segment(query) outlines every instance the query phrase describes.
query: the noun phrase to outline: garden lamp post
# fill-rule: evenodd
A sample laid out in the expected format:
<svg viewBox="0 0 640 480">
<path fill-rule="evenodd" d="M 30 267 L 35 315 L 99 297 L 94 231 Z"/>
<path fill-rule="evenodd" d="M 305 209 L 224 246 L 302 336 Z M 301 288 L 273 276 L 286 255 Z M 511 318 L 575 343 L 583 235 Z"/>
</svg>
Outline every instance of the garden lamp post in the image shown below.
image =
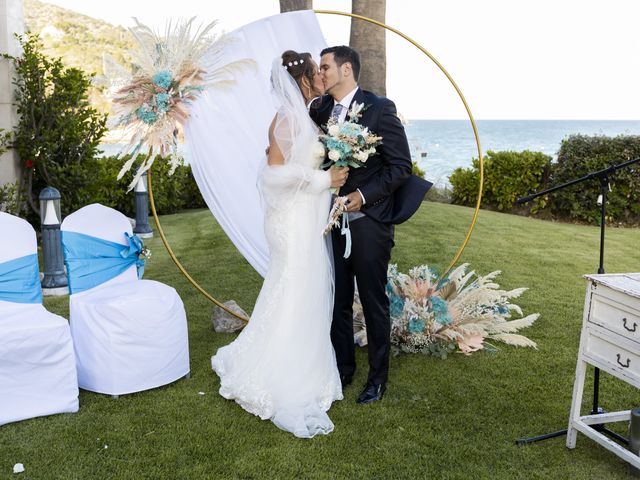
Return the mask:
<svg viewBox="0 0 640 480">
<path fill-rule="evenodd" d="M 64 269 L 60 227 L 61 222 L 60 205 L 61 196 L 58 190 L 52 187 L 47 187 L 41 191 L 39 198 L 40 202 L 40 211 L 42 230 L 42 245 L 44 264 L 44 276 L 41 283 L 43 291 L 43 295 L 64 295 L 68 294 L 68 284 L 66 275 Z"/>
<path fill-rule="evenodd" d="M 153 232 L 149 224 L 148 217 L 148 181 L 147 172 L 144 172 L 138 181 L 135 188 L 135 227 L 133 231 L 135 234 L 143 238 L 149 238 L 153 237 Z"/>
</svg>

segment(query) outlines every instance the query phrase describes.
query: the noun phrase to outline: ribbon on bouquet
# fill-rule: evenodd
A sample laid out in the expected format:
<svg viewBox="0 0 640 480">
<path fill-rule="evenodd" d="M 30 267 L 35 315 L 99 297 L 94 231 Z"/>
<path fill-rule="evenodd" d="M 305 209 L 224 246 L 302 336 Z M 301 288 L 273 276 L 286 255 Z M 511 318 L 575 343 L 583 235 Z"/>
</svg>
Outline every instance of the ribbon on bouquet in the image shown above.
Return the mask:
<svg viewBox="0 0 640 480">
<path fill-rule="evenodd" d="M 349 226 L 348 213 L 344 212 L 342 216 L 341 235 L 345 236 L 346 245 L 345 246 L 345 251 L 343 256 L 345 259 L 350 256 L 352 243 L 350 228 Z"/>
</svg>

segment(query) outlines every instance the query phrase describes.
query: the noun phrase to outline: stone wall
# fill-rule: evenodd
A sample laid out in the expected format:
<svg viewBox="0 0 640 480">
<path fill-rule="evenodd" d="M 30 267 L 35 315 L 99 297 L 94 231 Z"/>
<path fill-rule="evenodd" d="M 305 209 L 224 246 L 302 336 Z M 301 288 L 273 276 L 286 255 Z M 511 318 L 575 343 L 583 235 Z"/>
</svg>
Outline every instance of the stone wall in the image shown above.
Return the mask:
<svg viewBox="0 0 640 480">
<path fill-rule="evenodd" d="M 13 33 L 24 33 L 23 0 L 0 0 L 0 52 L 15 55 L 20 54 L 19 45 Z M 11 62 L 5 59 L 0 59 L 0 128 L 10 130 L 17 121 L 17 116 L 12 105 L 13 97 Z M 0 185 L 10 182 L 14 182 L 18 176 L 19 170 L 18 160 L 11 150 L 0 156 Z"/>
</svg>

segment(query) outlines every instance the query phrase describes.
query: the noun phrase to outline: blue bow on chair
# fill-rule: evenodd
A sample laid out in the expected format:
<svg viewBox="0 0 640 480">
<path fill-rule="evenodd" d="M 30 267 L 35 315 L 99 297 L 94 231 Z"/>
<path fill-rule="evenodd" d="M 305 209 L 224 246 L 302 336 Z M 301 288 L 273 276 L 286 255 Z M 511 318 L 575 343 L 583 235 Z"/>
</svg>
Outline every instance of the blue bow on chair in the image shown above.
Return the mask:
<svg viewBox="0 0 640 480">
<path fill-rule="evenodd" d="M 120 243 L 113 242 L 76 232 L 62 231 L 62 240 L 69 281 L 69 287 L 72 294 L 87 290 L 103 283 L 117 276 L 128 269 L 131 265 L 135 264 L 137 268 L 137 274 L 139 279 L 143 277 L 145 261 L 140 256 L 144 249 L 143 244 L 139 237 L 125 232 L 128 245 L 124 246 Z"/>
<path fill-rule="evenodd" d="M 127 232 L 124 232 L 129 244 L 129 247 L 122 250 L 119 254 L 125 259 L 132 257 L 136 259 L 135 265 L 136 263 L 138 278 L 140 279 L 143 277 L 145 265 L 145 259 L 139 257 L 143 254 L 144 245 L 141 238 L 136 235 L 132 235 Z"/>
</svg>

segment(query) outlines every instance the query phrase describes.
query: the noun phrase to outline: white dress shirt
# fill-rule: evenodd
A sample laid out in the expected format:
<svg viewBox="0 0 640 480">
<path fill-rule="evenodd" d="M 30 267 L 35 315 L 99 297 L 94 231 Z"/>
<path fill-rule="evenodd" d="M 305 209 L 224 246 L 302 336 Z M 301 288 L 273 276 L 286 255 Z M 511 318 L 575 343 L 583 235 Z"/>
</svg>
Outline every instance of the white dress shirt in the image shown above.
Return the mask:
<svg viewBox="0 0 640 480">
<path fill-rule="evenodd" d="M 346 118 L 350 105 L 359 87 L 357 86 L 344 97 L 339 102 L 334 99 L 334 105 L 339 104 L 343 106 L 343 108 L 338 118 L 338 122 L 344 122 Z"/>
</svg>

